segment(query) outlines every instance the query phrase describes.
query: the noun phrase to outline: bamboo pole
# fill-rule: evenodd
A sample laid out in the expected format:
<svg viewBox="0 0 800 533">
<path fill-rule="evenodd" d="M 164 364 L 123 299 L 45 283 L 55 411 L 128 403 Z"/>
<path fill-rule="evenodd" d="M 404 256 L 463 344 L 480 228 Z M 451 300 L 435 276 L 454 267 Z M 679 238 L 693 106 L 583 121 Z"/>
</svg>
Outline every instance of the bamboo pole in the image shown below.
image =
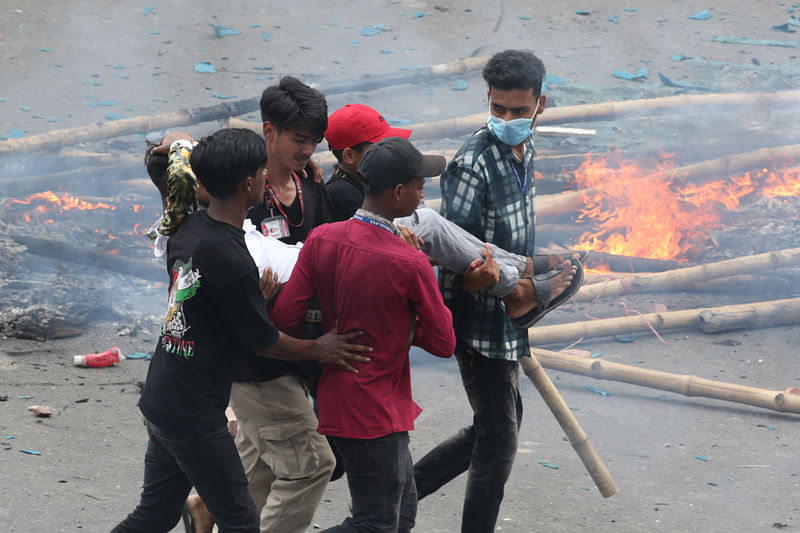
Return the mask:
<svg viewBox="0 0 800 533">
<path fill-rule="evenodd" d="M 358 91 L 368 91 L 389 86 L 405 84 L 422 84 L 442 78 L 463 74 L 483 68 L 491 56 L 477 56 L 457 60 L 446 63 L 380 75 L 366 75 L 354 80 L 348 80 L 323 84 L 311 84 L 326 95 L 341 94 Z"/>
<path fill-rule="evenodd" d="M 583 430 L 567 405 L 533 353 L 530 357 L 524 357 L 520 359 L 520 364 L 525 374 L 537 389 L 561 427 L 604 498 L 612 496 L 618 492 L 619 488 L 595 450 L 589 438 Z"/>
<path fill-rule="evenodd" d="M 778 326 L 800 322 L 800 298 L 792 298 L 778 300 L 709 308 L 656 313 L 546 326 L 538 326 L 530 329 L 529 338 L 532 345 L 544 345 L 562 342 L 571 342 L 582 339 L 649 331 L 651 327 L 659 331 L 679 329 L 699 328 L 699 318 L 702 312 L 707 311 L 714 313 L 740 313 L 744 310 L 752 310 L 751 320 L 746 326 L 753 327 Z M 741 327 L 740 323 L 735 323 L 733 327 Z"/>
<path fill-rule="evenodd" d="M 688 288 L 692 285 L 711 279 L 727 277 L 742 274 L 746 274 L 800 264 L 800 248 L 793 248 L 727 260 L 642 276 L 629 277 L 622 279 L 612 279 L 606 282 L 582 286 L 574 297 L 577 302 L 592 301 L 601 295 L 605 297 L 656 291 L 674 291 Z"/>
<path fill-rule="evenodd" d="M 788 394 L 784 391 L 775 391 L 705 379 L 690 375 L 676 374 L 646 369 L 599 359 L 588 359 L 561 352 L 538 349 L 530 350 L 545 368 L 588 376 L 595 378 L 622 382 L 677 393 L 686 396 L 704 397 L 739 403 L 777 411 L 800 414 L 800 395 Z"/>
<path fill-rule="evenodd" d="M 549 108 L 537 119 L 537 125 L 546 125 L 583 122 L 615 120 L 631 116 L 647 114 L 651 115 L 689 107 L 713 107 L 723 110 L 734 107 L 777 108 L 796 106 L 800 98 L 800 89 L 770 93 L 682 95 L 658 98 L 634 100 Z M 486 122 L 489 110 L 474 114 L 443 121 L 416 124 L 411 126 L 414 130 L 416 139 L 451 137 L 462 135 L 478 129 Z"/>
<path fill-rule="evenodd" d="M 4 178 L 0 178 L 0 188 L 4 196 L 24 194 L 31 192 L 40 192 L 44 190 L 61 188 L 78 183 L 82 185 L 96 184 L 104 186 L 116 181 L 139 177 L 146 174 L 141 161 L 134 164 L 97 166 L 85 167 L 47 174 Z"/>
<path fill-rule="evenodd" d="M 17 235 L 9 235 L 10 238 L 26 247 L 29 253 L 53 259 L 78 263 L 113 271 L 123 274 L 142 278 L 151 281 L 169 282 L 169 278 L 164 266 L 151 262 L 85 249 L 65 242 Z"/>
<path fill-rule="evenodd" d="M 220 119 L 226 116 L 244 114 L 258 109 L 258 101 L 253 99 L 219 104 L 212 106 L 181 110 L 174 112 L 106 122 L 100 122 L 80 127 L 53 131 L 43 134 L 4 141 L 0 141 L 0 156 L 18 153 L 25 153 L 53 149 L 63 146 L 133 134 L 183 126 Z"/>
<path fill-rule="evenodd" d="M 660 180 L 673 180 L 679 185 L 691 182 L 700 184 L 705 182 L 724 179 L 750 171 L 790 164 L 800 159 L 800 144 L 766 148 L 744 153 L 701 162 L 670 170 L 642 176 L 641 179 Z M 588 188 L 568 193 L 536 196 L 537 218 L 546 218 L 560 215 L 566 212 L 578 210 L 584 203 L 586 197 L 604 193 L 600 188 Z"/>
<path fill-rule="evenodd" d="M 92 124 L 87 126 L 55 131 L 23 138 L 0 141 L 0 156 L 11 154 L 45 150 L 62 146 L 126 135 L 184 126 L 246 114 L 259 109 L 259 98 L 254 98 L 218 104 L 213 106 L 186 109 L 174 112 Z M 375 88 L 407 83 L 421 83 L 444 77 L 462 74 L 482 67 L 488 59 L 488 55 L 457 60 L 452 62 L 379 76 L 366 76 L 355 80 L 331 83 L 327 86 L 317 87 L 327 96 L 359 90 L 370 90 Z"/>
</svg>

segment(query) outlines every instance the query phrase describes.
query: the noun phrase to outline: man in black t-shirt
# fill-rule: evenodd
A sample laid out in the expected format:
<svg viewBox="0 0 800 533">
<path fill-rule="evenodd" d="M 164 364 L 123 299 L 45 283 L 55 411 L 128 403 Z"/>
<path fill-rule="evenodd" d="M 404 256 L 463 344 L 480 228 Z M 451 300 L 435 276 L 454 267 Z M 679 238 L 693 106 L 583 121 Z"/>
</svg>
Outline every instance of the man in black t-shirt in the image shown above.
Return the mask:
<svg viewBox="0 0 800 533">
<path fill-rule="evenodd" d="M 238 420 L 237 446 L 250 484 L 250 492 L 261 515 L 261 533 L 304 533 L 309 526 L 336 464 L 334 455 L 325 437 L 317 432 L 318 421 L 309 399 L 310 387 L 314 386 L 321 368 L 312 361 L 295 362 L 271 360 L 250 356 L 242 359 L 237 365 L 229 403 Z M 327 104 L 323 94 L 292 77 L 287 76 L 263 91 L 260 103 L 263 131 L 269 156 L 267 180 L 261 201 L 248 211 L 248 217 L 263 234 L 273 236 L 288 244 L 304 241 L 313 228 L 332 220 L 330 201 L 323 183 L 302 175 L 327 127 Z"/>
<path fill-rule="evenodd" d="M 246 248 L 241 227 L 247 209 L 261 198 L 267 156 L 262 138 L 247 130 L 230 129 L 220 131 L 200 141 L 190 157 L 193 170 L 210 195 L 209 209 L 189 215 L 169 240 L 167 267 L 171 277 L 168 306 L 139 406 L 145 418 L 149 441 L 145 459 L 144 483 L 139 505 L 126 519 L 114 528 L 113 533 L 169 531 L 178 523 L 188 491 L 195 486 L 222 530 L 259 532 L 259 516 L 247 489 L 247 481 L 224 415 L 233 376 L 234 363 L 245 353 L 291 360 L 314 359 L 352 369 L 347 360 L 367 360 L 357 353 L 370 349 L 347 342 L 361 332 L 338 336 L 335 330 L 313 341 L 294 339 L 277 331 L 267 316 L 256 268 Z"/>
</svg>

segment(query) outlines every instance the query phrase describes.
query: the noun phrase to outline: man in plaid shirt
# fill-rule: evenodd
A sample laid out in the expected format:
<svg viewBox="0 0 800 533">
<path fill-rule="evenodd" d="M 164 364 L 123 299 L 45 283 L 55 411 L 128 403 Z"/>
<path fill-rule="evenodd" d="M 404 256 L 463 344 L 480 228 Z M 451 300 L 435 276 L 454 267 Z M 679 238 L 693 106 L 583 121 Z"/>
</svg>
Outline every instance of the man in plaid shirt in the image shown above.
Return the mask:
<svg viewBox="0 0 800 533">
<path fill-rule="evenodd" d="M 457 342 L 455 353 L 469 401 L 474 411 L 473 423 L 436 447 L 415 465 L 415 478 L 420 499 L 465 471 L 469 472 L 462 519 L 462 532 L 490 532 L 494 530 L 505 484 L 515 457 L 522 407 L 519 389 L 518 358 L 529 355 L 528 331 L 512 326 L 513 312 L 504 306 L 502 299 L 482 291 L 475 293 L 463 290 L 460 275 L 439 269 L 439 282 L 445 302 L 452 312 Z M 532 129 L 536 116 L 544 110 L 546 99 L 541 90 L 545 70 L 541 61 L 530 52 L 507 50 L 492 57 L 482 72 L 488 86 L 490 116 L 487 125 L 473 133 L 457 153 L 441 177 L 442 215 L 480 239 L 524 256 L 532 256 L 534 252 L 534 186 Z M 558 267 L 548 275 L 549 293 L 545 299 L 556 298 L 570 288 L 577 269 L 572 260 L 553 257 L 545 270 Z M 518 284 L 518 290 L 527 291 L 533 299 L 540 295 L 534 286 L 538 281 Z"/>
</svg>

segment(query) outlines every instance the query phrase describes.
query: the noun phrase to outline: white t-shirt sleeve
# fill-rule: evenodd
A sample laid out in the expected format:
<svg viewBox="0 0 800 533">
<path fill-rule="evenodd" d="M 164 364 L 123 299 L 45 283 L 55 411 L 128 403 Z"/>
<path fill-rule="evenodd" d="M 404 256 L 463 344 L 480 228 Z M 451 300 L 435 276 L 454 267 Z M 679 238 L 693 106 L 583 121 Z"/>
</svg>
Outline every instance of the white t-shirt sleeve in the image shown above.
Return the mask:
<svg viewBox="0 0 800 533">
<path fill-rule="evenodd" d="M 247 247 L 259 271 L 259 276 L 263 275 L 264 270 L 269 267 L 278 274 L 278 278 L 281 283 L 285 283 L 289 278 L 297 261 L 302 244 L 288 245 L 277 239 L 265 236 L 255 227 L 249 219 L 245 219 L 243 226 L 245 241 Z"/>
</svg>

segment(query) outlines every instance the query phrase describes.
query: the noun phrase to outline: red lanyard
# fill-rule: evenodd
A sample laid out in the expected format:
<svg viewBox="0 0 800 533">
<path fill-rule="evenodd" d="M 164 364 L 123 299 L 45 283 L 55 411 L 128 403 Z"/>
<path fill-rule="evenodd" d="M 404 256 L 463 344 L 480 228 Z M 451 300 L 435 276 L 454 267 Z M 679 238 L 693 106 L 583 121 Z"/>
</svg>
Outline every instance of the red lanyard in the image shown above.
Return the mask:
<svg viewBox="0 0 800 533">
<path fill-rule="evenodd" d="M 273 190 L 267 177 L 265 188 L 269 196 L 265 196 L 265 205 L 270 211 L 270 216 L 273 216 L 273 205 L 278 209 L 281 214 L 286 220 L 290 227 L 299 227 L 303 225 L 304 219 L 304 207 L 303 192 L 300 181 L 296 174 L 293 171 L 292 177 L 296 187 L 298 198 L 299 196 L 301 211 L 301 221 L 297 224 L 293 224 L 283 209 L 281 204 Z"/>
</svg>

